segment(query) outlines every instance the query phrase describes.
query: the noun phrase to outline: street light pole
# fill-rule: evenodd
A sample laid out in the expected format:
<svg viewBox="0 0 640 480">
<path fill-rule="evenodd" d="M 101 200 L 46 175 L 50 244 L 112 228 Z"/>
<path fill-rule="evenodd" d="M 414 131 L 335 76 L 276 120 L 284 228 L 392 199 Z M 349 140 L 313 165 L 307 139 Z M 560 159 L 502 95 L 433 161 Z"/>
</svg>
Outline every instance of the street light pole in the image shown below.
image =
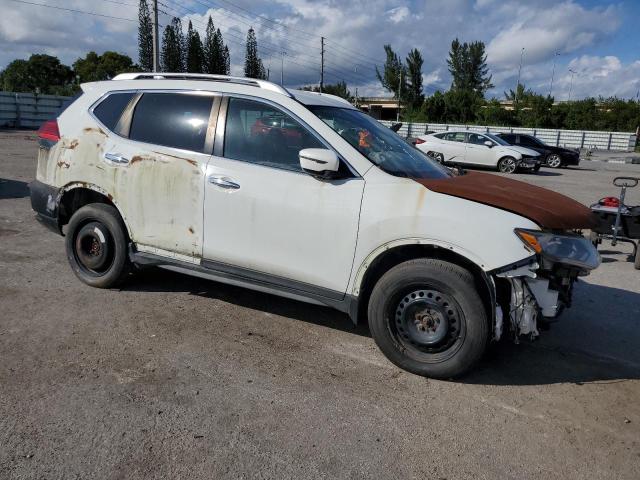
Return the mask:
<svg viewBox="0 0 640 480">
<path fill-rule="evenodd" d="M 283 50 L 281 53 L 281 86 L 285 85 L 284 84 L 283 77 L 284 79 L 284 57 L 286 54 L 285 50 L 284 52 Z"/>
<path fill-rule="evenodd" d="M 578 73 L 577 72 L 571 69 L 568 70 L 571 72 L 570 86 L 568 99 L 569 103 L 571 100 L 572 86 L 574 74 Z"/>
<path fill-rule="evenodd" d="M 518 93 L 520 82 L 521 72 L 523 60 L 524 50 L 525 52 L 525 47 L 522 47 L 521 52 L 520 63 L 519 65 L 518 76 L 515 93 L 514 98 L 514 109 L 515 109 L 517 105 Z"/>
<path fill-rule="evenodd" d="M 157 0 L 153 0 L 153 26 L 152 30 L 153 54 L 153 72 L 159 72 L 159 44 L 158 21 L 158 4 Z"/>
<path fill-rule="evenodd" d="M 549 92 L 549 97 L 551 97 L 553 84 L 554 78 L 555 69 L 556 61 L 557 57 L 561 54 L 558 52 L 556 52 L 554 56 L 553 63 L 552 73 Z"/>
</svg>

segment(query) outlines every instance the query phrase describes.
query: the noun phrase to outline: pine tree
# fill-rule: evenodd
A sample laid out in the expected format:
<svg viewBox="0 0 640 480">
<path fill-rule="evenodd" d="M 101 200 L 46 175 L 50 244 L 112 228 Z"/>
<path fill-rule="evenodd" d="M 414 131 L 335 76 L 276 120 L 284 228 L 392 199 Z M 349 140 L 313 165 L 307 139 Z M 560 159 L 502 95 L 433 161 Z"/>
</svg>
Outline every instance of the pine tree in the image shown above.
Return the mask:
<svg viewBox="0 0 640 480">
<path fill-rule="evenodd" d="M 216 57 L 216 73 L 221 74 L 226 74 L 225 68 L 224 47 L 225 47 L 219 27 L 214 34 L 214 38 Z"/>
<path fill-rule="evenodd" d="M 170 24 L 166 26 L 163 35 L 161 53 L 162 69 L 166 72 L 184 72 L 184 36 L 182 30 L 180 19 L 174 18 Z"/>
<path fill-rule="evenodd" d="M 175 33 L 176 41 L 176 52 L 179 53 L 179 57 L 180 63 L 179 62 L 180 69 L 175 72 L 185 72 L 186 68 L 186 55 L 187 45 L 180 18 L 174 17 L 171 22 Z"/>
<path fill-rule="evenodd" d="M 198 32 L 193 27 L 190 20 L 188 26 L 187 40 L 186 63 L 186 71 L 190 73 L 203 73 L 203 46 Z"/>
<path fill-rule="evenodd" d="M 223 57 L 224 61 L 224 69 L 223 73 L 226 75 L 230 75 L 230 55 L 229 50 L 227 44 L 226 46 L 225 44 Z"/>
<path fill-rule="evenodd" d="M 410 51 L 406 59 L 407 71 L 407 99 L 414 108 L 419 108 L 422 104 L 424 100 L 423 90 L 422 71 L 423 59 L 421 54 L 418 49 L 415 48 Z"/>
<path fill-rule="evenodd" d="M 204 45 L 204 70 L 206 73 L 213 74 L 219 73 L 218 62 L 219 54 L 216 41 L 216 31 L 211 16 L 209 16 L 206 31 Z"/>
<path fill-rule="evenodd" d="M 146 71 L 148 72 L 153 70 L 153 25 L 148 5 L 146 0 L 140 0 L 139 9 L 139 24 L 138 35 L 139 57 L 139 64 L 142 71 Z"/>
<path fill-rule="evenodd" d="M 395 97 L 401 96 L 401 100 L 407 97 L 407 70 L 399 56 L 394 52 L 390 45 L 384 45 L 384 49 L 386 54 L 386 60 L 383 69 L 383 73 L 380 73 L 376 66 L 376 76 L 386 90 L 393 92 Z"/>
<path fill-rule="evenodd" d="M 250 28 L 247 35 L 246 46 L 246 52 L 244 68 L 245 77 L 260 79 L 266 79 L 266 71 L 261 60 L 258 56 L 257 46 L 257 42 L 254 30 Z"/>
<path fill-rule="evenodd" d="M 485 46 L 483 42 L 477 41 L 470 43 L 465 42 L 461 44 L 456 37 L 452 42 L 447 62 L 449 70 L 452 76 L 452 90 L 468 91 L 473 92 L 478 95 L 483 96 L 487 90 L 493 87 L 486 60 Z"/>
</svg>

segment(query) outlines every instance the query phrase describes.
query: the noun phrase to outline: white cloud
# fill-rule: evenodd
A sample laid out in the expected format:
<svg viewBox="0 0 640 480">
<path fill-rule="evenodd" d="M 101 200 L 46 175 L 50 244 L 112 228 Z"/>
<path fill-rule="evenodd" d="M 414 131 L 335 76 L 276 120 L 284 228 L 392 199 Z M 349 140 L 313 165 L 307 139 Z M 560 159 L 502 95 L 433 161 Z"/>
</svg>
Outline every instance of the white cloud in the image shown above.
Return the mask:
<svg viewBox="0 0 640 480">
<path fill-rule="evenodd" d="M 582 73 L 574 79 L 573 96 L 614 92 L 626 96 L 635 96 L 634 78 L 639 78 L 637 62 L 622 62 L 617 51 L 601 57 L 593 56 L 619 28 L 623 15 L 621 6 L 590 7 L 575 0 L 535 0 L 355 0 L 347 1 L 327 0 L 254 0 L 240 4 L 245 8 L 275 20 L 279 23 L 257 18 L 224 2 L 200 14 L 191 14 L 179 5 L 201 12 L 203 2 L 164 0 L 162 9 L 173 15 L 177 11 L 182 14 L 185 27 L 190 17 L 203 36 L 207 17 L 211 13 L 215 25 L 220 28 L 231 52 L 233 74 L 242 74 L 246 32 L 251 25 L 256 31 L 260 56 L 276 81 L 280 80 L 281 52 L 285 50 L 285 83 L 292 85 L 318 83 L 320 68 L 320 35 L 325 36 L 325 82 L 331 83 L 345 79 L 353 92 L 358 85 L 359 95 L 384 94 L 375 76 L 375 65 L 381 66 L 384 61 L 383 44 L 390 44 L 403 58 L 414 46 L 421 51 L 425 60 L 423 78 L 427 93 L 448 87 L 450 83 L 446 60 L 451 41 L 456 37 L 463 41 L 481 40 L 487 44 L 488 61 L 496 88 L 490 93 L 497 96 L 515 84 L 521 47 L 526 47 L 521 79 L 530 87 L 544 93 L 548 91 L 554 53 L 559 50 L 554 91 L 563 96 L 568 93 L 567 67 L 580 69 Z M 57 55 L 68 64 L 89 51 L 115 50 L 137 59 L 137 23 L 94 17 L 15 3 L 0 18 L 0 68 L 14 58 L 25 58 L 31 53 L 44 52 Z M 67 0 L 54 5 L 122 17 L 137 19 L 137 8 L 105 2 Z M 159 21 L 166 23 L 170 20 L 164 13 Z M 137 0 L 120 0 L 126 3 L 137 4 Z"/>
</svg>

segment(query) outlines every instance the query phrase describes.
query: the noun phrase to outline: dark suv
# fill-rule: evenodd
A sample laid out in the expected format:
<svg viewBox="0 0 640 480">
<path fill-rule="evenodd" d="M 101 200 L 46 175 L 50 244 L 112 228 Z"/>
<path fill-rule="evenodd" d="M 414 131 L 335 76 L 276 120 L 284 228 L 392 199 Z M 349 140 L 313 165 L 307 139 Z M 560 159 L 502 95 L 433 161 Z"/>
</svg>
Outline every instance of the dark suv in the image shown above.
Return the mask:
<svg viewBox="0 0 640 480">
<path fill-rule="evenodd" d="M 501 133 L 497 135 L 510 144 L 525 147 L 539 152 L 542 159 L 543 165 L 556 168 L 572 165 L 579 166 L 580 159 L 578 151 L 570 149 L 548 145 L 543 142 L 539 139 L 531 135 L 521 134 L 514 134 Z"/>
</svg>

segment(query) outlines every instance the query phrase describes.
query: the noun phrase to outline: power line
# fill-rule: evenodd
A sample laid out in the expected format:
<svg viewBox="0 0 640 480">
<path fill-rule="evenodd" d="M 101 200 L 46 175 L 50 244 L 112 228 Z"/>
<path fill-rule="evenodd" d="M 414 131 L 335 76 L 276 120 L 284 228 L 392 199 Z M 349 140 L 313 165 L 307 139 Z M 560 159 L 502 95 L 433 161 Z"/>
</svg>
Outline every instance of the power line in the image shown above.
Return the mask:
<svg viewBox="0 0 640 480">
<path fill-rule="evenodd" d="M 29 5 L 43 7 L 70 12 L 106 18 L 115 19 L 133 22 L 138 22 L 138 19 L 132 19 L 114 16 L 92 12 L 85 11 L 79 10 L 56 6 L 44 4 L 37 3 L 24 0 L 9 0 L 14 2 Z"/>
</svg>

